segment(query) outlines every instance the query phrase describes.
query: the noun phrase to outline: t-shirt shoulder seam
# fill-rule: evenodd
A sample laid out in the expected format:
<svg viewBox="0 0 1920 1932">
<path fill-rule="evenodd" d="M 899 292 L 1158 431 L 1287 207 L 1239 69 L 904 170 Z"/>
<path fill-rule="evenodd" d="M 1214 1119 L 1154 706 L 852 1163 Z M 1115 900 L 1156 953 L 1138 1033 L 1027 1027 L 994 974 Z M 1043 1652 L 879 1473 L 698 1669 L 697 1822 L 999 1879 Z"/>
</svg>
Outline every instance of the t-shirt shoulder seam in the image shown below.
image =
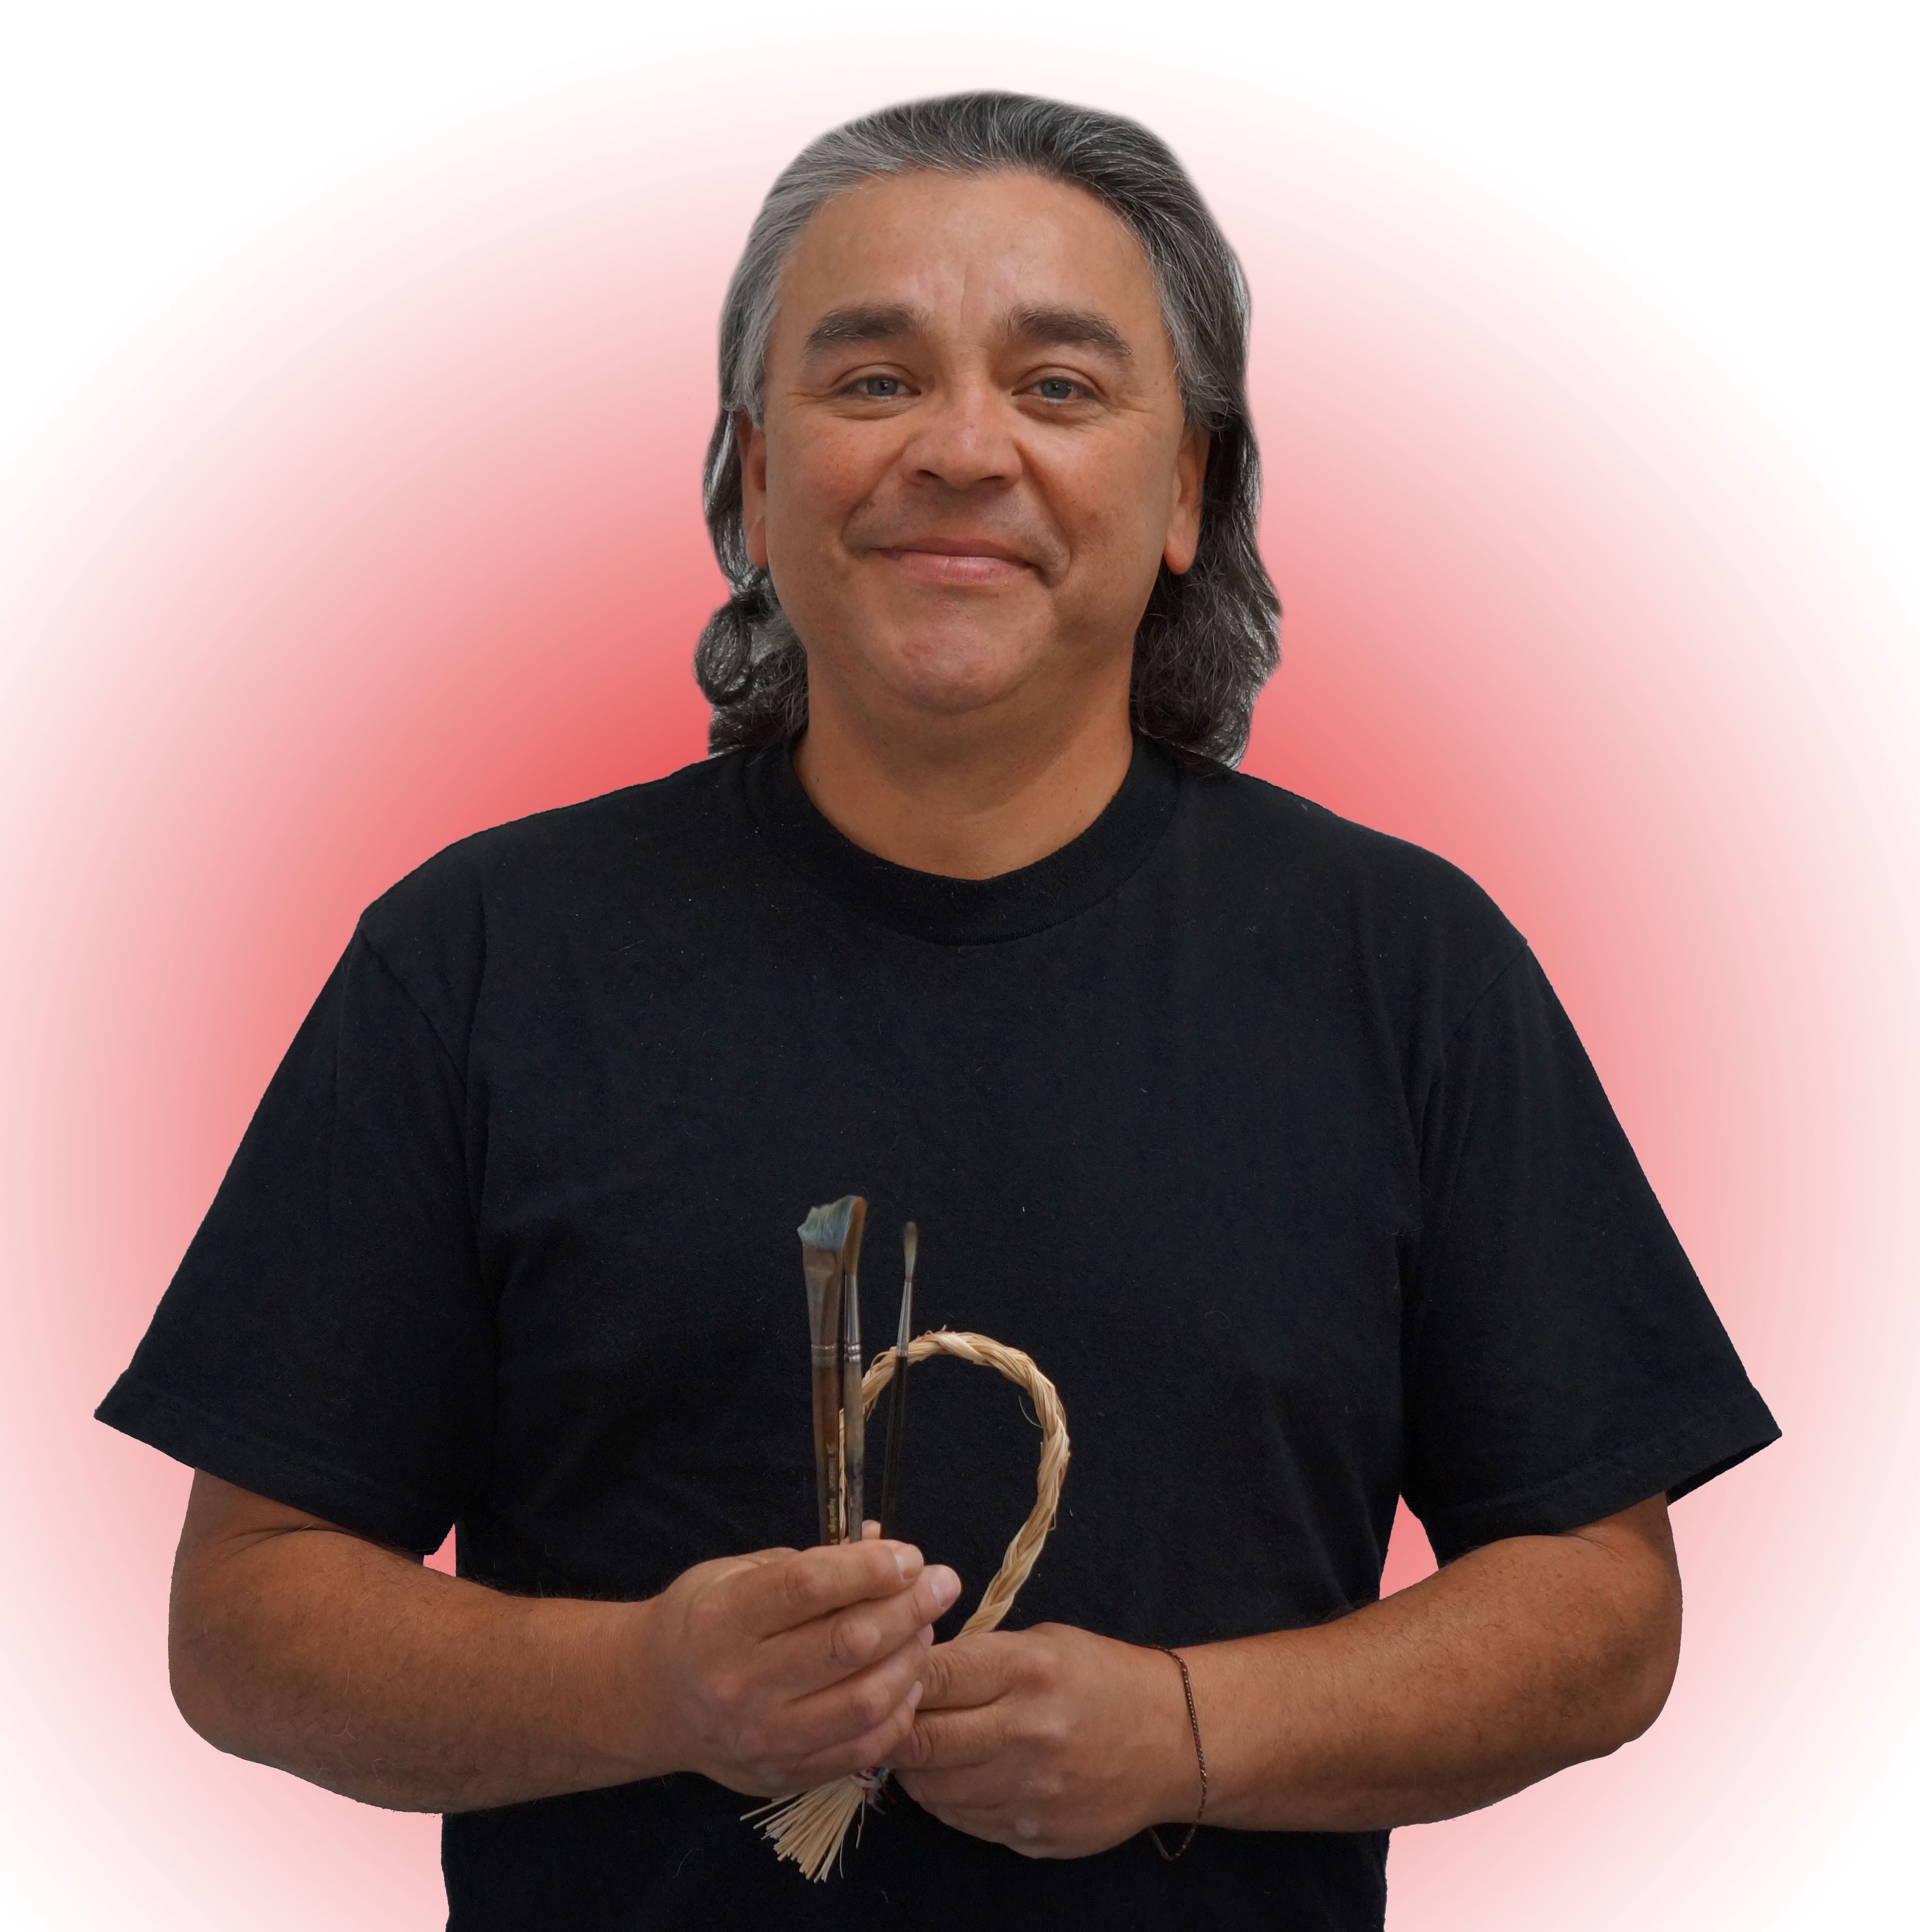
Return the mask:
<svg viewBox="0 0 1920 1932">
<path fill-rule="evenodd" d="M 404 978 L 386 958 L 367 928 L 364 918 L 356 927 L 355 937 L 364 945 L 369 955 L 423 1022 L 446 1058 L 450 1069 L 464 1090 L 467 1075 L 461 1058 L 450 1046 L 431 1013 L 407 984 Z"/>
<path fill-rule="evenodd" d="M 1448 1032 L 1438 1053 L 1412 1124 L 1420 1142 L 1424 1142 L 1427 1116 L 1454 1046 L 1469 1021 L 1532 949 L 1523 935 L 1472 998 Z M 1413 1332 L 1406 1338 L 1409 1346 L 1417 1346 L 1428 1314 L 1424 1297 L 1417 1311 Z M 1437 1230 L 1423 1225 L 1419 1233 L 1422 1253 Z M 1446 1206 L 1450 1214 L 1450 1198 Z"/>
<path fill-rule="evenodd" d="M 1430 1100 L 1432 1084 L 1438 1080 L 1456 1040 L 1471 1020 L 1508 975 L 1531 952 L 1530 943 L 1522 936 L 1496 966 L 1450 1027 L 1437 1055 L 1426 1100 Z"/>
</svg>

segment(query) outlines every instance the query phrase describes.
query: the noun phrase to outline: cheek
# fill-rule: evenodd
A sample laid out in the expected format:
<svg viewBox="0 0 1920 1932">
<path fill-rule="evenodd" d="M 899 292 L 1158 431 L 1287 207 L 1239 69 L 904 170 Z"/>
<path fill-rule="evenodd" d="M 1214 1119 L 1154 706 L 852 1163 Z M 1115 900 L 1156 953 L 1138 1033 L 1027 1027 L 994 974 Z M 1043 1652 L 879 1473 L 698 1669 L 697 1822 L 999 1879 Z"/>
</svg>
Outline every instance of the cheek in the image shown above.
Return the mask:
<svg viewBox="0 0 1920 1932">
<path fill-rule="evenodd" d="M 1128 601 L 1156 574 L 1167 532 L 1167 489 L 1162 479 L 1165 466 L 1143 452 L 1130 451 L 1060 473 L 1054 478 L 1054 499 L 1072 544 L 1088 596 L 1103 602 Z"/>
<path fill-rule="evenodd" d="M 770 546 L 791 550 L 794 565 L 822 562 L 821 539 L 842 528 L 848 518 L 869 494 L 881 466 L 853 439 L 828 436 L 788 436 L 776 440 L 770 436 L 766 476 L 766 523 Z"/>
</svg>

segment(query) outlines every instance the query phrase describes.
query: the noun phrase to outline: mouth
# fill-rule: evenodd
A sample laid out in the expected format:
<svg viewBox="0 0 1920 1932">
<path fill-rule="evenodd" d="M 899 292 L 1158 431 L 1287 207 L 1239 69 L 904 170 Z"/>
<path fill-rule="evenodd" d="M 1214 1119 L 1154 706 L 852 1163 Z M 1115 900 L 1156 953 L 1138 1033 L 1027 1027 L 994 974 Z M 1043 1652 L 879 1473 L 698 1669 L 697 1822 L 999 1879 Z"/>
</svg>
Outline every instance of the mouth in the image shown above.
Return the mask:
<svg viewBox="0 0 1920 1932">
<path fill-rule="evenodd" d="M 880 549 L 877 554 L 912 580 L 937 586 L 984 586 L 1009 582 L 1033 571 L 1034 566 L 1027 558 L 1004 544 L 982 538 L 914 538 Z"/>
</svg>

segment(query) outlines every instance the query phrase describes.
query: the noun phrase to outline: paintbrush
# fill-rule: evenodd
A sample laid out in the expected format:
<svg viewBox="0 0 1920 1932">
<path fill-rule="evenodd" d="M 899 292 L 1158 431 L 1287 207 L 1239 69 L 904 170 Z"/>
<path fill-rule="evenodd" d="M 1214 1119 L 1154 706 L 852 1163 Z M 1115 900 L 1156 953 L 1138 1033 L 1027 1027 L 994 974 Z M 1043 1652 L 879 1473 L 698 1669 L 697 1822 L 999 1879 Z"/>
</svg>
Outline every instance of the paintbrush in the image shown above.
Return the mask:
<svg viewBox="0 0 1920 1932">
<path fill-rule="evenodd" d="M 855 1196 L 842 1251 L 844 1286 L 842 1303 L 841 1346 L 842 1453 L 844 1537 L 847 1540 L 859 1540 L 864 1533 L 864 1420 L 863 1372 L 858 1292 L 858 1268 L 864 1228 L 866 1202 Z"/>
<path fill-rule="evenodd" d="M 899 1310 L 889 1414 L 887 1442 L 880 1519 L 884 1537 L 897 1534 L 898 1489 L 903 1453 L 908 1346 L 912 1337 L 912 1311 L 917 1244 L 916 1225 L 909 1222 L 904 1228 L 904 1274 Z"/>
<path fill-rule="evenodd" d="M 842 1442 L 842 1328 L 846 1244 L 857 1212 L 863 1220 L 864 1202 L 849 1196 L 811 1210 L 800 1229 L 812 1342 L 812 1414 L 821 1543 L 836 1544 L 846 1540 Z"/>
</svg>

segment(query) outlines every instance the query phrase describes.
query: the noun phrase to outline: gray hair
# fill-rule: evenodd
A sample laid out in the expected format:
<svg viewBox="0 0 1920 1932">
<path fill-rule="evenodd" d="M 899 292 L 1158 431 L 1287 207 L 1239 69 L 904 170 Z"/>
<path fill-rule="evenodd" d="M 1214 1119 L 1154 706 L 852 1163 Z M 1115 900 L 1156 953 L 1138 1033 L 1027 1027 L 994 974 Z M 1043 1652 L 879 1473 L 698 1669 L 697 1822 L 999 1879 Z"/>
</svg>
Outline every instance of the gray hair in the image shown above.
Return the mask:
<svg viewBox="0 0 1920 1932">
<path fill-rule="evenodd" d="M 781 172 L 759 212 L 724 301 L 719 339 L 720 410 L 707 454 L 704 500 L 712 542 L 732 594 L 705 626 L 694 655 L 694 675 L 712 708 L 709 748 L 715 753 L 779 741 L 803 730 L 808 714 L 806 650 L 782 610 L 768 570 L 751 563 L 746 546 L 736 417 L 761 422 L 766 358 L 786 257 L 814 214 L 836 196 L 873 178 L 927 170 L 959 174 L 1024 172 L 1080 187 L 1108 207 L 1142 244 L 1155 278 L 1187 421 L 1210 435 L 1197 553 L 1190 571 L 1178 575 L 1162 564 L 1136 634 L 1130 701 L 1135 728 L 1198 764 L 1234 764 L 1244 752 L 1255 699 L 1278 663 L 1279 604 L 1256 548 L 1260 469 L 1244 392 L 1250 302 L 1239 262 L 1178 160 L 1162 140 L 1131 119 L 1039 98 L 979 92 L 897 105 L 860 118 L 817 138 Z"/>
</svg>

